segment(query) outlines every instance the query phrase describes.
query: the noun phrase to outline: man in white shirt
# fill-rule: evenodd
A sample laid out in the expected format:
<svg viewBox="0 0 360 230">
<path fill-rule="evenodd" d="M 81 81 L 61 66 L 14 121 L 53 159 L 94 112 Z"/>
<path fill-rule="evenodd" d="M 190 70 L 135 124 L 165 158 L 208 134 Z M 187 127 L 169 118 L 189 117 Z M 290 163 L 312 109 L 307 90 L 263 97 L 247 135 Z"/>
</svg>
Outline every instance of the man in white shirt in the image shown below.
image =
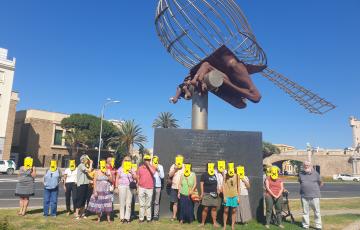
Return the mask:
<svg viewBox="0 0 360 230">
<path fill-rule="evenodd" d="M 153 201 L 153 219 L 154 221 L 158 221 L 159 219 L 159 212 L 161 195 L 161 191 L 163 187 L 164 174 L 164 170 L 162 165 L 159 162 L 159 157 L 157 156 L 153 156 L 152 163 L 152 164 L 156 169 L 155 173 L 154 174 L 154 182 L 155 182 L 154 186 Z"/>
</svg>

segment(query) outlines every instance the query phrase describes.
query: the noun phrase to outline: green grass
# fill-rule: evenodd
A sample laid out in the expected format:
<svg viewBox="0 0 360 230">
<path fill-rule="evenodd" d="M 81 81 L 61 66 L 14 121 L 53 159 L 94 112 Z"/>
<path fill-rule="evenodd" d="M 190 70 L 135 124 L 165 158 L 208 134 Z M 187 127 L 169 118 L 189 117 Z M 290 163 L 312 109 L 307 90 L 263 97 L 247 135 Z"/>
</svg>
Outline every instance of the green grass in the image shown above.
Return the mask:
<svg viewBox="0 0 360 230">
<path fill-rule="evenodd" d="M 136 221 L 134 221 L 130 224 L 127 225 L 121 224 L 119 220 L 115 217 L 115 221 L 110 224 L 105 221 L 105 219 L 100 223 L 96 223 L 96 216 L 91 216 L 87 219 L 75 220 L 72 216 L 68 216 L 62 211 L 58 212 L 60 213 L 56 218 L 52 217 L 43 218 L 41 209 L 30 210 L 28 214 L 24 217 L 17 217 L 15 209 L 10 209 L 6 210 L 0 210 L 0 230 L 11 229 L 11 230 L 22 229 L 32 230 L 43 229 L 63 229 L 70 230 L 77 229 L 99 229 L 103 230 L 105 228 L 117 229 L 127 227 L 125 228 L 131 230 L 140 229 L 169 230 L 199 229 L 198 224 L 196 221 L 191 224 L 185 224 L 181 225 L 177 222 L 170 222 L 168 218 L 163 218 L 160 222 L 152 223 L 144 223 L 140 224 Z M 360 215 L 350 214 L 344 214 L 342 215 L 327 216 L 323 218 L 324 229 L 341 229 L 353 222 L 360 219 Z M 247 226 L 237 225 L 235 229 L 246 229 L 251 230 L 264 229 L 264 226 L 260 223 L 255 222 L 257 221 L 252 221 Z M 300 229 L 300 219 L 298 218 L 294 224 L 286 222 L 284 224 L 286 228 L 284 229 L 296 230 Z M 212 225 L 208 224 L 202 229 L 213 229 Z M 272 225 L 271 229 L 280 229 L 277 227 Z M 231 229 L 229 225 L 226 229 Z"/>
<path fill-rule="evenodd" d="M 197 220 L 191 224 L 185 224 L 181 225 L 177 222 L 172 222 L 167 218 L 163 218 L 160 222 L 146 223 L 139 224 L 137 220 L 134 221 L 130 224 L 125 225 L 120 223 L 120 221 L 115 217 L 115 221 L 110 224 L 105 221 L 105 219 L 100 223 L 96 223 L 96 216 L 91 216 L 87 219 L 76 220 L 71 216 L 67 216 L 62 211 L 56 218 L 52 217 L 43 217 L 41 209 L 32 210 L 24 217 L 17 217 L 15 208 L 10 210 L 0 210 L 0 225 L 0 229 L 26 229 L 30 230 L 41 229 L 67 229 L 65 230 L 80 229 L 99 229 L 103 230 L 109 227 L 118 229 L 125 227 L 130 230 L 135 229 L 142 229 L 171 230 L 194 229 L 199 229 Z M 264 226 L 260 223 L 255 222 L 257 221 L 252 221 L 247 226 L 237 225 L 235 229 L 247 229 L 249 230 L 264 229 Z M 283 223 L 287 229 L 295 229 L 293 230 L 301 229 L 298 224 Z M 202 229 L 213 229 L 212 225 L 208 224 Z M 273 225 L 271 229 L 280 229 Z M 227 229 L 231 229 L 229 225 Z"/>
<path fill-rule="evenodd" d="M 320 202 L 321 210 L 325 210 L 354 209 L 359 209 L 360 205 L 360 198 L 356 198 L 350 199 L 345 198 L 341 199 L 334 199 L 320 200 Z M 296 210 L 302 210 L 300 198 L 295 200 L 291 200 L 289 201 L 291 210 L 293 211 Z"/>
</svg>

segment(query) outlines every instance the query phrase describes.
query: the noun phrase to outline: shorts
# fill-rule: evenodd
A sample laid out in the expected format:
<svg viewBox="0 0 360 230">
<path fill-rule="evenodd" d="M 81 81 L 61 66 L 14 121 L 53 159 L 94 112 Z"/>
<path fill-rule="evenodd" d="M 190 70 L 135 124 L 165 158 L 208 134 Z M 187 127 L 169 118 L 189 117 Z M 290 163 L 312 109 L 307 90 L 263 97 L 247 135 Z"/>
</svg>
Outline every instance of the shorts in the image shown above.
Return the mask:
<svg viewBox="0 0 360 230">
<path fill-rule="evenodd" d="M 84 208 L 85 206 L 86 201 L 88 196 L 89 185 L 87 184 L 83 184 L 79 186 L 78 185 L 76 192 L 76 208 Z"/>
<path fill-rule="evenodd" d="M 203 206 L 212 207 L 219 207 L 220 205 L 219 199 L 220 200 L 219 196 L 218 196 L 215 198 L 208 193 L 205 193 L 201 202 L 201 203 Z"/>
<path fill-rule="evenodd" d="M 170 191 L 169 198 L 171 203 L 178 203 L 178 189 L 174 189 L 172 187 Z"/>
<path fill-rule="evenodd" d="M 234 197 L 228 197 L 226 198 L 226 202 L 224 202 L 224 206 L 229 207 L 234 207 L 234 208 L 239 206 L 238 199 L 238 197 L 236 196 Z"/>
</svg>

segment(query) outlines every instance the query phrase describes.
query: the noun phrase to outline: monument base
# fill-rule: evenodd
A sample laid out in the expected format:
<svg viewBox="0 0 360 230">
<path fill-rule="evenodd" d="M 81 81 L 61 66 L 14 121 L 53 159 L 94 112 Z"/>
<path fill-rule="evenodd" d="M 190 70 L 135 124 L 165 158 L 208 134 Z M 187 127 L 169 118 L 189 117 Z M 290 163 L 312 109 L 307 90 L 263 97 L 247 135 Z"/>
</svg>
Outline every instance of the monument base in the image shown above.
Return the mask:
<svg viewBox="0 0 360 230">
<path fill-rule="evenodd" d="M 209 162 L 216 162 L 223 159 L 227 162 L 234 162 L 236 166 L 241 165 L 245 166 L 245 173 L 249 178 L 251 186 L 249 193 L 252 217 L 262 222 L 264 217 L 263 208 L 263 191 L 262 152 L 262 132 L 223 131 L 207 130 L 171 129 L 155 129 L 154 142 L 154 154 L 160 156 L 160 164 L 164 166 L 165 176 L 168 174 L 170 167 L 174 162 L 176 154 L 182 154 L 186 162 L 192 163 L 193 167 L 193 171 L 197 174 L 198 180 L 198 189 L 200 192 L 200 183 L 199 179 L 201 174 L 206 171 L 206 164 Z M 162 193 L 160 213 L 161 211 L 161 217 L 167 217 L 171 215 L 169 208 L 169 198 L 164 189 Z"/>
</svg>

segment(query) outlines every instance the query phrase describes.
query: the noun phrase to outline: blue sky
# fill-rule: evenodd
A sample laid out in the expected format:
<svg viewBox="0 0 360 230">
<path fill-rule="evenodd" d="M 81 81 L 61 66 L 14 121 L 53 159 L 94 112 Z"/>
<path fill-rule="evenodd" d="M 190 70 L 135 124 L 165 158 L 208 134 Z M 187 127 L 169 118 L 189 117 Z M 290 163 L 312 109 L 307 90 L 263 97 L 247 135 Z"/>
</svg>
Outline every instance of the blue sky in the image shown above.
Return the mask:
<svg viewBox="0 0 360 230">
<path fill-rule="evenodd" d="M 154 26 L 155 0 L 136 1 L 132 0 L 109 0 L 105 1 L 81 0 L 48 1 L 2 0 L 1 9 L 0 47 L 9 48 L 9 55 L 17 58 L 14 88 L 20 95 L 19 110 L 32 108 L 65 113 L 89 113 L 98 115 L 104 100 L 109 96 L 122 102 L 107 108 L 105 115 L 107 119 L 133 119 L 140 124 L 149 140 L 147 147 L 153 147 L 153 130 L 150 125 L 160 112 L 167 111 L 174 113 L 181 126 L 186 128 L 190 127 L 191 102 L 180 101 L 177 105 L 168 104 L 168 99 L 175 91 L 177 85 L 188 71 L 168 55 L 156 35 Z M 264 140 L 292 145 L 298 148 L 305 148 L 306 142 L 325 148 L 343 148 L 352 145 L 352 132 L 348 121 L 350 114 L 360 118 L 359 70 L 360 13 L 360 1 L 356 0 L 313 0 L 294 1 L 236 0 L 244 12 L 260 44 L 267 54 L 269 67 L 274 69 L 337 105 L 336 109 L 322 116 L 308 113 L 269 81 L 257 74 L 252 78 L 264 97 L 260 104 L 249 104 L 246 110 L 238 110 L 223 102 L 213 95 L 209 96 L 209 128 L 219 130 L 262 131 Z"/>
</svg>

